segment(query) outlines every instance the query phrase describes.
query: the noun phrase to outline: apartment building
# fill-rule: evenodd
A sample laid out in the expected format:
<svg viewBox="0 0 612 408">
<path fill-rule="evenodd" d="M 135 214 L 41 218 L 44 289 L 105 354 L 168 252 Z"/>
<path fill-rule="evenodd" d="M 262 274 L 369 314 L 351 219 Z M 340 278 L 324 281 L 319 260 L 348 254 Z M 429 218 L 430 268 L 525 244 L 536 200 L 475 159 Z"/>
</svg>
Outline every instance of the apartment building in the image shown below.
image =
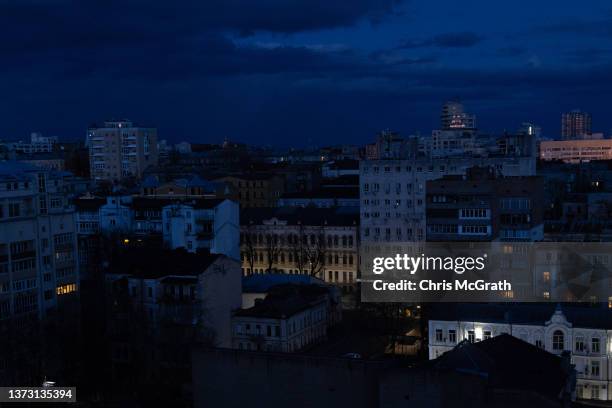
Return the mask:
<svg viewBox="0 0 612 408">
<path fill-rule="evenodd" d="M 0 162 L 0 337 L 3 345 L 0 349 L 0 383 L 7 384 L 33 383 L 32 374 L 39 364 L 44 364 L 50 376 L 57 372 L 58 364 L 52 359 L 62 354 L 61 344 L 68 345 L 73 337 L 78 320 L 80 285 L 80 272 L 77 260 L 77 246 L 74 210 L 69 201 L 70 186 L 65 185 L 64 177 L 60 174 L 19 162 Z M 55 333 L 47 342 L 47 355 L 41 348 L 41 341 L 48 333 Z"/>
<path fill-rule="evenodd" d="M 464 176 L 445 176 L 439 179 L 427 181 L 426 189 L 427 241 L 491 241 L 495 240 L 514 241 L 538 241 L 543 239 L 543 210 L 540 204 L 542 202 L 543 180 L 536 176 L 526 176 L 504 177 L 496 173 L 495 169 L 490 167 L 486 168 L 475 167 L 467 170 Z"/>
<path fill-rule="evenodd" d="M 411 159 L 389 160 L 368 160 L 360 162 L 361 238 L 362 243 L 416 241 L 423 241 L 427 238 L 426 225 L 426 189 L 428 181 L 439 179 L 447 175 L 462 175 L 470 168 L 475 166 L 490 167 L 503 176 L 535 176 L 535 158 L 530 156 L 470 157 L 447 157 L 433 158 L 429 156 L 420 156 Z"/>
<path fill-rule="evenodd" d="M 282 207 L 276 208 L 247 209 L 241 215 L 241 255 L 243 274 L 268 273 L 304 274 L 317 277 L 325 281 L 342 287 L 345 292 L 351 292 L 355 289 L 358 276 L 358 258 L 359 215 L 357 207 L 315 208 Z"/>
<path fill-rule="evenodd" d="M 105 181 L 116 182 L 126 178 L 141 178 L 145 169 L 158 164 L 157 128 L 140 127 L 135 125 L 130 120 L 119 120 L 117 121 L 106 121 L 103 125 L 89 127 L 87 134 L 87 143 L 89 150 L 91 178 L 97 181 Z"/>
<path fill-rule="evenodd" d="M 74 207 L 69 203 L 62 175 L 22 163 L 9 161 L 0 163 L 0 316 L 4 319 L 42 319 L 55 313 L 63 297 L 76 293 L 78 289 L 79 275 Z"/>
<path fill-rule="evenodd" d="M 562 114 L 561 123 L 561 132 L 563 140 L 582 139 L 590 138 L 592 131 L 591 127 L 592 123 L 592 119 L 589 113 L 578 110 L 573 111 Z"/>
<path fill-rule="evenodd" d="M 447 305 L 440 304 L 430 311 L 429 330 L 429 358 L 434 359 L 451 350 L 464 340 L 474 343 L 489 339 L 502 334 L 509 334 L 558 356 L 569 351 L 577 373 L 576 397 L 580 399 L 612 400 L 611 384 L 612 378 L 612 323 L 608 310 L 582 306 L 556 306 L 552 304 L 516 304 L 512 305 L 492 304 L 454 304 L 452 308 Z"/>
</svg>

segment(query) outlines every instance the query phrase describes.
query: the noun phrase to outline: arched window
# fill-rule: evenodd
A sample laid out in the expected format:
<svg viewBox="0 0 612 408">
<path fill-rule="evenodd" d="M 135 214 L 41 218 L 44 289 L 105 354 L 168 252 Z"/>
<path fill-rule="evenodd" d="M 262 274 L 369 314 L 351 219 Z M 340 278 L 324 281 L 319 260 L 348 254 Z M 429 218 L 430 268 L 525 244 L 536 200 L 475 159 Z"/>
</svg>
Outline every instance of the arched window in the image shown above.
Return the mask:
<svg viewBox="0 0 612 408">
<path fill-rule="evenodd" d="M 553 345 L 552 343 L 553 350 L 561 351 L 564 350 L 564 333 L 560 330 L 556 330 L 553 334 L 553 339 L 552 337 Z"/>
</svg>

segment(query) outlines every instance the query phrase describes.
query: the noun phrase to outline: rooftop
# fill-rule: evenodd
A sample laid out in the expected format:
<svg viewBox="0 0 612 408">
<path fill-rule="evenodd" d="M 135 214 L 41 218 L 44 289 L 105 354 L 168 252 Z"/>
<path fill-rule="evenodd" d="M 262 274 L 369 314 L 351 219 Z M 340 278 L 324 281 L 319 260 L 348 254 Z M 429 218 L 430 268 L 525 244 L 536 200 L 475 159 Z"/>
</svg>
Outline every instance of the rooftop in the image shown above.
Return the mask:
<svg viewBox="0 0 612 408">
<path fill-rule="evenodd" d="M 266 293 L 275 286 L 286 284 L 313 284 L 322 283 L 319 279 L 306 275 L 301 274 L 297 275 L 285 274 L 255 274 L 243 277 L 242 281 L 243 293 Z"/>
<path fill-rule="evenodd" d="M 211 254 L 207 251 L 199 251 L 196 253 L 192 253 L 182 248 L 173 250 L 161 249 L 151 250 L 151 248 L 141 247 L 129 247 L 120 252 L 111 263 L 109 267 L 110 273 L 123 274 L 127 274 L 144 279 L 155 279 L 170 276 L 196 276 L 201 274 L 213 263 L 223 255 Z"/>
<path fill-rule="evenodd" d="M 328 288 L 318 285 L 298 285 L 288 284 L 276 286 L 272 288 L 266 298 L 258 302 L 251 308 L 238 310 L 234 315 L 241 317 L 256 317 L 282 319 L 287 318 L 312 307 L 317 304 L 325 300 L 325 296 L 328 292 Z"/>
<path fill-rule="evenodd" d="M 479 375 L 487 379 L 489 386 L 499 389 L 526 390 L 532 391 L 549 396 L 556 399 L 564 387 L 568 374 L 564 370 L 561 358 L 536 347 L 524 341 L 507 334 L 503 334 L 477 343 L 463 342 L 430 363 L 436 370 L 452 370 L 467 374 Z"/>
<path fill-rule="evenodd" d="M 501 323 L 510 324 L 543 325 L 550 320 L 558 306 L 554 303 L 492 304 L 472 303 L 458 303 L 449 308 L 447 304 L 431 304 L 428 317 L 432 320 L 453 321 L 471 321 L 483 323 Z M 588 305 L 573 305 L 565 304 L 560 307 L 567 320 L 577 328 L 612 329 L 612 311 L 606 308 L 607 304 L 600 307 L 592 307 Z"/>
<path fill-rule="evenodd" d="M 275 218 L 287 222 L 288 225 L 299 225 L 297 224 L 317 226 L 323 225 L 342 226 L 355 226 L 359 225 L 359 207 L 314 208 L 310 207 L 305 208 L 295 207 L 279 207 L 277 208 L 246 208 L 241 214 L 240 221 L 242 226 L 252 223 L 256 225 L 262 224 L 264 220 L 268 220 Z"/>
</svg>

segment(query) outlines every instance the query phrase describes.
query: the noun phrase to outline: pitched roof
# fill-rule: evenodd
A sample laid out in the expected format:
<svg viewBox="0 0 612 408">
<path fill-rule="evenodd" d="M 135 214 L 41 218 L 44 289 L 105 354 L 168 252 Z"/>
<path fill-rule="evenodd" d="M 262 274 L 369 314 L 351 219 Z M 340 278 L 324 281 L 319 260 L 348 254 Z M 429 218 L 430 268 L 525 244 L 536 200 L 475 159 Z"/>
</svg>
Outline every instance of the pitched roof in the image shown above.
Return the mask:
<svg viewBox="0 0 612 408">
<path fill-rule="evenodd" d="M 476 375 L 486 378 L 489 386 L 500 389 L 529 390 L 556 398 L 563 389 L 565 385 L 568 373 L 564 372 L 561 358 L 524 341 L 507 334 L 503 334 L 477 343 L 463 342 L 430 363 L 435 370 L 453 370 L 457 372 Z"/>
</svg>

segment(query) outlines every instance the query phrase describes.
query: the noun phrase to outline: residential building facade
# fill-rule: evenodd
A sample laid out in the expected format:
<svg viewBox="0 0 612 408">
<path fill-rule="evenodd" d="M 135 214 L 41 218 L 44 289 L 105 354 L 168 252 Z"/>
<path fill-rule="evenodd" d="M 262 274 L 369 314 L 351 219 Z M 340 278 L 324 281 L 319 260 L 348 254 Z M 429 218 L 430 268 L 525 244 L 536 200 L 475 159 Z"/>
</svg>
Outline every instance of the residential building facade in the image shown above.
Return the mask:
<svg viewBox="0 0 612 408">
<path fill-rule="evenodd" d="M 141 178 L 145 169 L 158 164 L 157 135 L 157 128 L 152 128 L 135 126 L 130 120 L 120 120 L 118 121 L 107 121 L 101 126 L 89 127 L 87 134 L 87 143 L 89 150 L 91 178 L 97 181 L 106 181 L 115 182 L 127 178 Z"/>
<path fill-rule="evenodd" d="M 440 308 L 433 312 L 429 321 L 429 358 L 434 359 L 451 350 L 461 341 L 478 342 L 506 333 L 521 339 L 553 354 L 560 355 L 566 351 L 571 353 L 571 360 L 577 372 L 576 396 L 583 399 L 612 400 L 612 391 L 610 387 L 612 380 L 612 327 L 609 317 L 609 312 L 580 306 L 567 306 L 555 308 L 555 304 L 518 304 L 510 307 L 498 304 L 456 304 L 451 312 L 447 305 L 443 305 L 446 311 Z"/>
</svg>

